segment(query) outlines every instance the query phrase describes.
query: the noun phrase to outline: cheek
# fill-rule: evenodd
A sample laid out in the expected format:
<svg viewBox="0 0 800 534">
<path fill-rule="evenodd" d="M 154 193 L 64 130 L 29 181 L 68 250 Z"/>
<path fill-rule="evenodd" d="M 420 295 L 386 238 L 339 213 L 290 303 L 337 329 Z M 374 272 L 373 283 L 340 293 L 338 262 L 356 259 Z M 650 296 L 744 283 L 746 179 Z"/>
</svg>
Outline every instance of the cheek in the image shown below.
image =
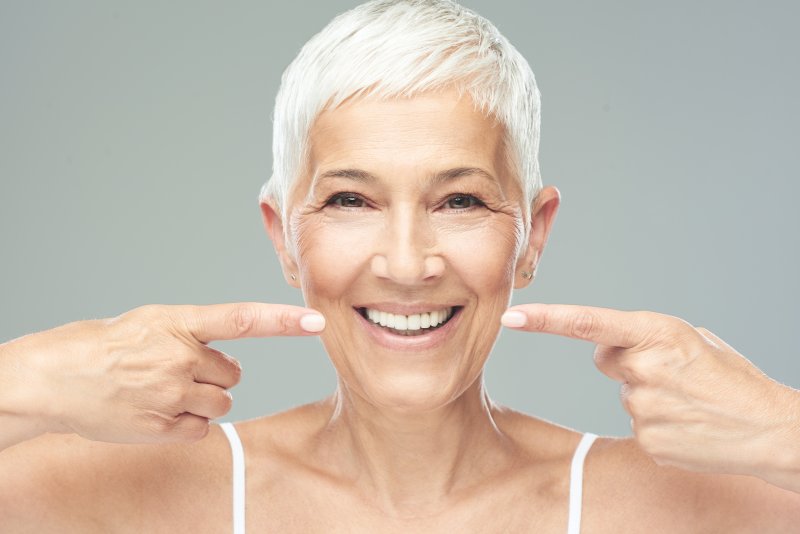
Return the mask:
<svg viewBox="0 0 800 534">
<path fill-rule="evenodd" d="M 320 300 L 338 298 L 362 275 L 369 270 L 370 259 L 385 238 L 385 225 L 373 218 L 349 221 L 336 221 L 321 216 L 305 218 L 294 225 L 298 260 L 308 304 L 312 306 Z M 501 214 L 496 214 L 477 221 L 463 221 L 435 220 L 425 229 L 434 235 L 438 252 L 446 261 L 448 271 L 466 285 L 476 289 L 476 293 L 501 292 L 497 296 L 507 296 L 502 290 L 513 283 L 513 269 L 519 246 L 520 224 L 516 218 Z"/>
<path fill-rule="evenodd" d="M 379 226 L 373 223 L 359 222 L 332 222 L 321 216 L 300 221 L 296 226 L 298 262 L 304 284 L 304 291 L 308 304 L 312 306 L 320 300 L 338 298 L 368 266 L 370 245 L 375 239 L 376 230 Z"/>
<path fill-rule="evenodd" d="M 517 224 L 513 218 L 501 214 L 485 218 L 480 224 L 472 225 L 444 226 L 438 232 L 442 250 L 450 269 L 454 271 L 460 280 L 480 295 L 490 294 L 497 297 L 507 297 L 504 288 L 510 290 L 513 280 L 514 263 L 519 249 Z"/>
</svg>

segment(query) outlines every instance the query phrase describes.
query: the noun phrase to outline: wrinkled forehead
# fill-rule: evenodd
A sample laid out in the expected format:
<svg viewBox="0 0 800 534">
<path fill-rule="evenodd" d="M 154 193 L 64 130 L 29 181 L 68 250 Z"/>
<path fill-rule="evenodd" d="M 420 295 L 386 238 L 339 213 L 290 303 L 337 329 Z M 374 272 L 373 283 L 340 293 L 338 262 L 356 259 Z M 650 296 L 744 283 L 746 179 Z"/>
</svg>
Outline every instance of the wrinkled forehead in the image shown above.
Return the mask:
<svg viewBox="0 0 800 534">
<path fill-rule="evenodd" d="M 336 169 L 358 169 L 386 179 L 421 180 L 445 170 L 456 168 L 474 168 L 484 170 L 497 181 L 500 188 L 510 197 L 523 195 L 519 180 L 511 174 L 508 158 L 506 129 L 499 121 L 477 109 L 469 95 L 460 96 L 453 90 L 419 95 L 409 98 L 375 99 L 366 98 L 349 100 L 338 107 L 320 112 L 309 131 L 307 163 L 292 189 L 290 204 L 303 200 L 316 185 L 320 177 Z"/>
</svg>

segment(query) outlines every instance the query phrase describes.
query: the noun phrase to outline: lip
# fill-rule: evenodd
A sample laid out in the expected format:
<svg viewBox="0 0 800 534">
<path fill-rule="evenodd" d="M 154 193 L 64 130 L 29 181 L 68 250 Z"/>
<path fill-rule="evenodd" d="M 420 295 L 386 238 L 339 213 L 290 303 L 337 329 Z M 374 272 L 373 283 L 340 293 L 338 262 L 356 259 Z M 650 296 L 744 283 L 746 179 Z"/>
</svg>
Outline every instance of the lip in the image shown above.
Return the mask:
<svg viewBox="0 0 800 534">
<path fill-rule="evenodd" d="M 464 306 L 458 306 L 448 321 L 442 326 L 427 333 L 413 336 L 404 336 L 391 333 L 365 318 L 355 307 L 353 311 L 369 337 L 378 345 L 393 351 L 421 351 L 433 349 L 441 346 L 455 329 L 460 321 Z M 393 313 L 404 314 L 422 313 L 446 307 L 441 305 L 433 305 L 433 307 L 423 308 L 419 306 L 407 306 L 396 304 L 382 306 L 378 304 L 363 306 Z M 394 312 L 389 310 L 403 310 Z M 409 309 L 413 311 L 404 311 Z"/>
</svg>

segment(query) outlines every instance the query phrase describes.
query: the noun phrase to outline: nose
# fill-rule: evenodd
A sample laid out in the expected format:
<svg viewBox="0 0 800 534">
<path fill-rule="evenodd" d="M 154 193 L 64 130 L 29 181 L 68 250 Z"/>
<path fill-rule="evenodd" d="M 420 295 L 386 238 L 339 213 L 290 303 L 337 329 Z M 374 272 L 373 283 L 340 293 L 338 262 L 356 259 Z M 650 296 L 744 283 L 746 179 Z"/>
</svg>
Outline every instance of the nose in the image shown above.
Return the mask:
<svg viewBox="0 0 800 534">
<path fill-rule="evenodd" d="M 411 205 L 394 211 L 387 216 L 385 230 L 379 237 L 380 242 L 371 261 L 372 272 L 377 277 L 390 280 L 403 285 L 413 285 L 431 281 L 441 277 L 444 271 L 444 260 L 436 249 L 436 237 L 427 215 L 416 210 Z"/>
</svg>

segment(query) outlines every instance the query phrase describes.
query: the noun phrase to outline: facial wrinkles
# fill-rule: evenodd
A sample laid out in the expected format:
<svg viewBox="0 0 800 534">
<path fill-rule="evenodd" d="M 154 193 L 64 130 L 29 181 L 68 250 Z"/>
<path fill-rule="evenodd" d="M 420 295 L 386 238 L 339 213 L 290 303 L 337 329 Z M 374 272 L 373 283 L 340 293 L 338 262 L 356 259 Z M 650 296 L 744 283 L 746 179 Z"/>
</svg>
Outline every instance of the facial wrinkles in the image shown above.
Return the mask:
<svg viewBox="0 0 800 534">
<path fill-rule="evenodd" d="M 513 285 L 513 272 L 524 234 L 521 187 L 505 170 L 504 153 L 492 139 L 500 132 L 457 117 L 441 125 L 436 122 L 441 106 L 431 106 L 430 111 L 394 116 L 390 110 L 380 121 L 373 120 L 382 114 L 366 107 L 354 114 L 329 115 L 313 133 L 311 170 L 297 186 L 287 224 L 295 250 L 307 302 L 324 313 L 331 322 L 322 339 L 340 375 L 368 395 L 381 397 L 380 388 L 397 388 L 400 383 L 437 386 L 429 391 L 456 395 L 462 384 L 478 376 L 499 330 L 499 316 L 505 308 Z M 370 357 L 371 347 L 364 345 L 351 321 L 358 320 L 351 307 L 363 302 L 444 301 L 454 298 L 465 305 L 464 326 L 446 352 L 423 360 Z M 376 277 L 369 260 L 392 249 L 400 240 L 417 262 L 436 254 L 446 263 L 443 274 L 427 283 L 417 280 L 398 281 Z M 436 185 L 430 185 L 431 174 L 463 165 L 483 168 L 496 177 L 496 187 L 475 176 L 461 177 Z M 488 207 L 460 212 L 441 209 L 445 196 L 454 193 L 476 194 Z M 368 198 L 368 209 L 351 211 L 324 205 L 331 194 L 350 191 Z M 362 169 L 379 177 L 372 183 L 338 178 L 318 179 L 327 169 Z"/>
</svg>

